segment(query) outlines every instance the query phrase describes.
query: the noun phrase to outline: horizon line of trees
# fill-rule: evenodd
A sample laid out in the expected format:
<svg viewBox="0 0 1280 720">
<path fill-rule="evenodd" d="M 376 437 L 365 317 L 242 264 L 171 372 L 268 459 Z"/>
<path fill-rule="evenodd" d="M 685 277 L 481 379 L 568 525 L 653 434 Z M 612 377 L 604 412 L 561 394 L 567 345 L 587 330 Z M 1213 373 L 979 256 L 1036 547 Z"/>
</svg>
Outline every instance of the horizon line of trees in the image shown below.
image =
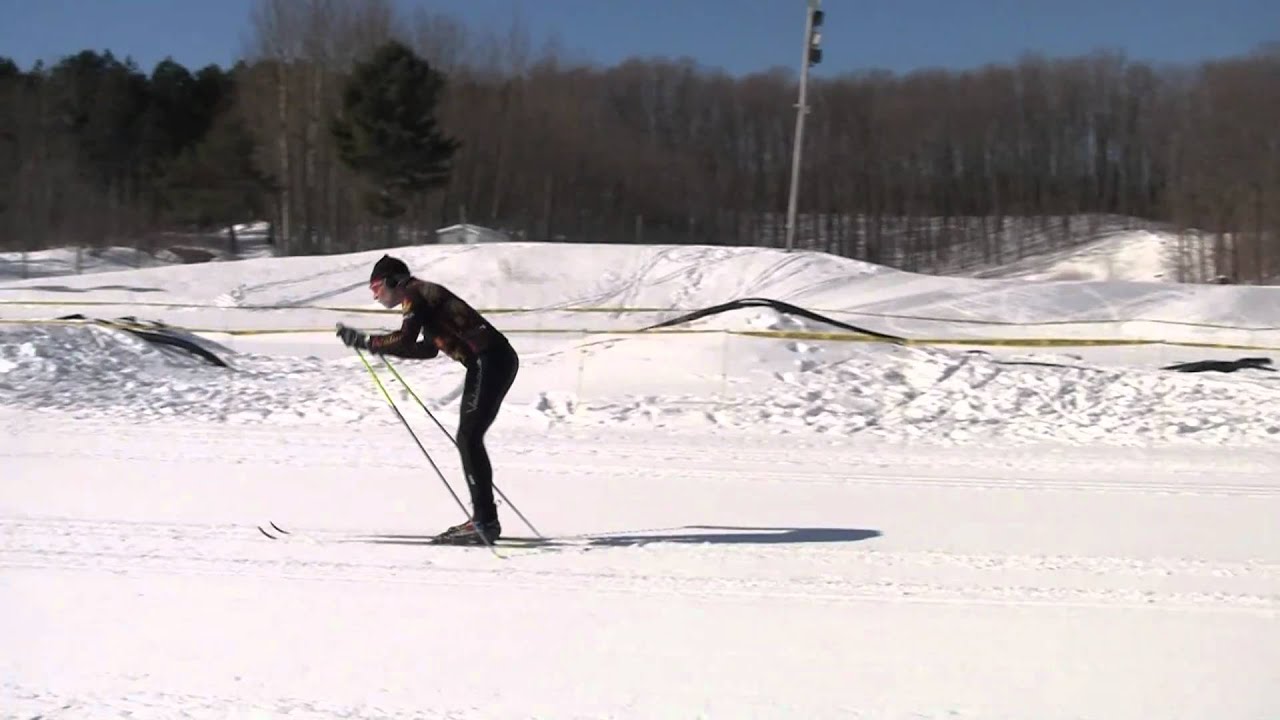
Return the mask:
<svg viewBox="0 0 1280 720">
<path fill-rule="evenodd" d="M 537 49 L 517 22 L 505 34 L 479 33 L 445 14 L 399 12 L 389 0 L 259 0 L 251 12 L 251 37 L 235 66 L 191 69 L 166 59 L 147 72 L 107 51 L 88 50 L 26 70 L 0 57 L 0 249 L 119 244 L 179 231 L 226 231 L 233 222 L 269 218 L 278 253 L 337 253 L 393 243 L 430 242 L 436 228 L 460 222 L 487 225 L 527 240 L 781 245 L 795 120 L 796 73 L 786 68 L 735 76 L 682 59 L 632 59 L 608 68 L 575 60 L 554 40 Z M 1037 229 L 1060 248 L 1087 230 L 1080 219 L 1114 216 L 1212 236 L 1212 268 L 1242 283 L 1280 277 L 1280 44 L 1230 58 L 1160 68 L 1107 51 L 1066 59 L 1027 55 L 1014 63 L 900 74 L 875 70 L 812 78 L 801 179 L 800 246 L 919 271 L 1013 260 L 1025 250 L 1008 239 Z"/>
</svg>

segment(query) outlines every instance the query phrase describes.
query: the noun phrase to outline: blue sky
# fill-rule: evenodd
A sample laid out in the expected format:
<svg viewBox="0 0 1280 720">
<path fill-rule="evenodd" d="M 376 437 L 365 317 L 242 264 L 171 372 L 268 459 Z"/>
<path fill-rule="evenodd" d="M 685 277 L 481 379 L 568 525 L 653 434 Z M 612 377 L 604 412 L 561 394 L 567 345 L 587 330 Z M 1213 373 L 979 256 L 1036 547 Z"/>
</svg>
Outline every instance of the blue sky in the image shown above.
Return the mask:
<svg viewBox="0 0 1280 720">
<path fill-rule="evenodd" d="M 1267 41 L 1280 41 L 1280 0 L 825 0 L 824 62 L 814 70 L 822 74 L 876 68 L 904 72 L 923 67 L 967 68 L 991 62 L 1010 62 L 1027 50 L 1055 56 L 1083 54 L 1099 48 L 1123 51 L 1131 59 L 1158 62 L 1188 62 L 1243 53 Z M 518 16 L 536 40 L 553 34 L 574 54 L 610 66 L 630 56 L 688 56 L 707 66 L 739 74 L 776 66 L 797 67 L 801 53 L 805 0 L 395 0 L 403 7 L 418 5 L 457 16 L 471 25 L 505 31 Z M 48 61 L 83 49 L 110 50 L 120 57 L 131 56 L 147 71 L 167 55 L 192 68 L 211 63 L 231 65 L 248 35 L 251 0 L 0 0 L 0 52 L 27 68 L 37 59 Z"/>
</svg>

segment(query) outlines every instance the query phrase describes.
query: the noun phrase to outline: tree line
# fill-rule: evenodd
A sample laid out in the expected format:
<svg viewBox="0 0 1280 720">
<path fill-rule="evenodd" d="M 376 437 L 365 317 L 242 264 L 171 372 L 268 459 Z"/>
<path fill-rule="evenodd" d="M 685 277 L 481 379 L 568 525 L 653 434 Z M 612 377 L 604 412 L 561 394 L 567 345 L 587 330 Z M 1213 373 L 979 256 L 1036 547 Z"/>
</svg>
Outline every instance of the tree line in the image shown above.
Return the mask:
<svg viewBox="0 0 1280 720">
<path fill-rule="evenodd" d="M 269 219 L 279 253 L 326 253 L 430 240 L 436 228 L 464 221 L 489 226 L 527 240 L 782 245 L 795 117 L 796 73 L 788 68 L 735 76 L 682 59 L 633 59 L 609 68 L 578 60 L 553 41 L 536 48 L 518 23 L 501 33 L 477 31 L 443 14 L 399 12 L 388 0 L 260 0 L 252 10 L 250 39 L 235 66 L 188 69 L 168 59 L 147 73 L 109 52 L 87 51 L 25 70 L 0 58 L 0 242 L 7 248 L 115 244 L 168 231 L 221 228 L 253 218 Z M 1189 231 L 1212 238 L 1202 264 L 1243 283 L 1280 275 L 1280 47 L 1271 46 L 1232 58 L 1161 68 L 1105 52 L 1070 58 L 1023 57 L 1014 63 L 900 74 L 874 70 L 812 79 L 801 178 L 799 242 L 804 246 L 913 270 L 953 269 L 1064 245 L 1112 219 Z"/>
</svg>

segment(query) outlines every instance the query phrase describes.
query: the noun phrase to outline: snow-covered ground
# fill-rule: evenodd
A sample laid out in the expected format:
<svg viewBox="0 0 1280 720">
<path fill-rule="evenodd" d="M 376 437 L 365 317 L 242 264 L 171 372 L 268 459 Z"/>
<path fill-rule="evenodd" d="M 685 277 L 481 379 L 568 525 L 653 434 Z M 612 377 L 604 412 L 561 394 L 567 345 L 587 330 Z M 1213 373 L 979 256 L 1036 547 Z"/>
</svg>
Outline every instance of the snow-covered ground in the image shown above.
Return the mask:
<svg viewBox="0 0 1280 720">
<path fill-rule="evenodd" d="M 1118 280 L 1148 282 L 1210 281 L 1216 274 L 1213 261 L 1213 237 L 1194 232 L 1183 234 L 1143 229 L 1128 230 L 1107 230 L 1099 233 L 1097 237 L 1070 248 L 1036 253 L 1020 260 L 993 267 L 970 271 L 965 274 L 975 277 L 1057 281 L 1111 281 Z"/>
<path fill-rule="evenodd" d="M 797 248 L 869 254 L 869 240 L 876 237 L 884 264 L 933 274 L 991 278 L 1015 278 L 1064 281 L 1111 280 L 1181 282 L 1213 282 L 1230 268 L 1218 266 L 1216 247 L 1228 253 L 1234 240 L 1230 233 L 1223 237 L 1193 228 L 1180 229 L 1167 223 L 1116 214 L 1075 214 L 1067 216 L 986 216 L 935 217 L 909 216 L 875 217 L 841 214 L 801 214 L 797 218 Z M 785 215 L 766 216 L 753 245 L 780 247 L 785 243 Z"/>
<path fill-rule="evenodd" d="M 0 251 L 0 280 L 43 278 L 56 278 L 68 275 L 104 273 L 143 268 L 160 267 L 188 262 L 195 258 L 205 260 L 249 259 L 267 257 L 274 253 L 268 241 L 269 225 L 260 221 L 234 225 L 238 249 L 234 258 L 227 254 L 225 235 L 221 233 L 194 235 L 170 234 L 163 237 L 165 247 L 151 251 L 139 247 L 114 245 L 105 247 L 63 247 L 29 251 Z M 139 240 L 138 245 L 147 244 Z"/>
<path fill-rule="evenodd" d="M 419 717 L 1271 718 L 1280 714 L 1280 391 L 1272 372 L 1182 373 L 1161 369 L 1174 362 L 1280 353 L 1280 289 L 1143 283 L 960 279 L 912 275 L 820 254 L 739 248 L 514 244 L 396 249 L 420 275 L 443 283 L 491 314 L 522 354 L 521 372 L 489 439 L 499 487 L 550 541 L 505 548 L 502 561 L 480 548 L 426 547 L 422 538 L 458 521 L 460 512 L 353 355 L 332 336 L 337 320 L 374 330 L 397 323 L 369 299 L 365 280 L 380 252 L 328 257 L 267 258 L 0 283 L 0 698 L 1 717 Z M 628 332 L 687 311 L 745 297 L 770 297 L 877 330 L 952 343 L 895 345 L 822 337 L 831 327 L 760 308 L 734 310 L 663 333 Z M 193 329 L 231 363 L 227 369 L 101 326 L 46 320 L 75 312 L 97 317 L 131 315 Z M 434 415 L 453 431 L 463 370 L 447 359 L 396 364 Z M 455 489 L 464 490 L 450 442 L 376 362 L 396 400 Z M 1034 347 L 956 344 L 966 339 L 1034 337 L 1229 343 L 1252 350 L 1163 345 Z M 499 506 L 507 536 L 534 537 L 508 505 Z M 272 520 L 296 534 L 269 541 L 254 526 Z"/>
</svg>

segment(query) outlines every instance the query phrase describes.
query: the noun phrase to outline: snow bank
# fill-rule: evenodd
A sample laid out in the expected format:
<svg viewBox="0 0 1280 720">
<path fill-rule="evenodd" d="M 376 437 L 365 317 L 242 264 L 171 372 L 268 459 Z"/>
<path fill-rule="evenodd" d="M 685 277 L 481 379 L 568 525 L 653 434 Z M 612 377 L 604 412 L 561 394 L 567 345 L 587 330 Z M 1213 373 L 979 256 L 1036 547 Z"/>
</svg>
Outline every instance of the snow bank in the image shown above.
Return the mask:
<svg viewBox="0 0 1280 720">
<path fill-rule="evenodd" d="M 1214 274 L 1202 278 L 1200 255 L 1208 250 L 1209 258 L 1213 255 L 1208 243 L 1213 241 L 1195 232 L 1184 236 L 1172 232 L 1145 230 L 1106 231 L 1097 239 L 1069 249 L 1039 253 L 1018 261 L 966 273 L 975 277 L 1054 281 L 1119 281 L 1158 282 L 1209 281 Z"/>
<path fill-rule="evenodd" d="M 171 417 L 230 422 L 289 422 L 301 419 L 358 418 L 350 409 L 351 382 L 323 364 L 302 359 L 235 354 L 233 368 L 219 368 L 190 353 L 150 343 L 127 332 L 90 325 L 76 326 L 54 325 L 0 330 L 0 404 L 30 410 L 57 410 L 78 418 L 94 417 L 152 419 Z"/>
<path fill-rule="evenodd" d="M 269 224 L 264 222 L 236 224 L 237 252 L 235 257 L 228 255 L 225 234 L 214 233 L 194 234 L 171 233 L 158 240 L 151 241 L 157 249 L 151 250 L 125 245 L 115 245 L 103 247 L 59 247 L 24 252 L 18 251 L 0 252 L 0 280 L 63 278 L 176 265 L 194 261 L 269 258 L 274 251 L 268 242 Z"/>
<path fill-rule="evenodd" d="M 1237 445 L 1280 440 L 1280 387 L 1263 371 L 1214 376 L 1100 367 L 1066 358 L 1061 367 L 1046 361 L 1024 364 L 979 352 L 880 345 L 831 345 L 734 336 L 626 336 L 527 355 L 506 411 L 516 422 L 543 427 L 616 427 L 627 430 L 678 429 L 702 432 L 821 435 L 844 438 L 865 433 L 897 441 L 959 443 L 1047 441 L 1077 444 L 1143 445 L 1158 441 Z M 177 350 L 158 348 L 127 333 L 97 327 L 35 326 L 0 332 L 0 396 L 5 404 L 26 409 L 57 409 L 79 417 L 153 418 L 178 416 L 235 423 L 392 420 L 356 359 L 285 358 L 246 353 L 232 355 L 230 368 L 218 368 Z M 448 362 L 398 364 L 432 409 L 448 408 L 454 416 L 461 388 L 462 369 Z"/>
<path fill-rule="evenodd" d="M 787 301 L 854 324 L 911 338 L 1164 337 L 1174 341 L 1279 344 L 1280 289 L 1102 281 L 1063 283 L 935 277 L 910 274 L 826 254 L 737 247 L 508 244 L 396 248 L 420 276 L 443 283 L 479 307 L 495 311 L 494 323 L 512 335 L 524 361 L 507 412 L 534 427 L 572 426 L 677 427 L 709 432 L 868 434 L 912 442 L 1048 441 L 1129 445 L 1156 442 L 1236 444 L 1273 441 L 1277 385 L 1266 371 L 1191 376 L 1147 367 L 1118 367 L 1080 361 L 1016 365 L 962 348 L 929 348 L 756 337 L 717 332 L 828 331 L 829 325 L 763 308 L 743 308 L 675 328 L 704 334 L 618 334 L 696 309 L 747 296 Z M 332 336 L 337 320 L 373 330 L 396 327 L 395 313 L 379 314 L 365 287 L 369 269 L 383 250 L 336 256 L 271 258 L 115 273 L 109 286 L 92 277 L 67 277 L 57 290 L 33 281 L 0 284 L 6 301 L 117 303 L 146 319 L 209 329 L 253 328 L 259 331 L 314 329 L 315 333 L 251 336 L 209 335 L 237 349 L 230 371 L 211 368 L 123 333 L 98 328 L 19 325 L 0 330 L 0 403 L 25 408 L 56 408 L 83 416 L 146 417 L 183 415 L 229 422 L 289 422 L 319 417 L 349 421 L 388 416 L 361 365 Z M 402 365 L 431 407 L 450 407 L 461 393 L 462 369 L 448 360 Z M 9 305 L 6 312 L 49 318 L 48 305 Z"/>
</svg>

